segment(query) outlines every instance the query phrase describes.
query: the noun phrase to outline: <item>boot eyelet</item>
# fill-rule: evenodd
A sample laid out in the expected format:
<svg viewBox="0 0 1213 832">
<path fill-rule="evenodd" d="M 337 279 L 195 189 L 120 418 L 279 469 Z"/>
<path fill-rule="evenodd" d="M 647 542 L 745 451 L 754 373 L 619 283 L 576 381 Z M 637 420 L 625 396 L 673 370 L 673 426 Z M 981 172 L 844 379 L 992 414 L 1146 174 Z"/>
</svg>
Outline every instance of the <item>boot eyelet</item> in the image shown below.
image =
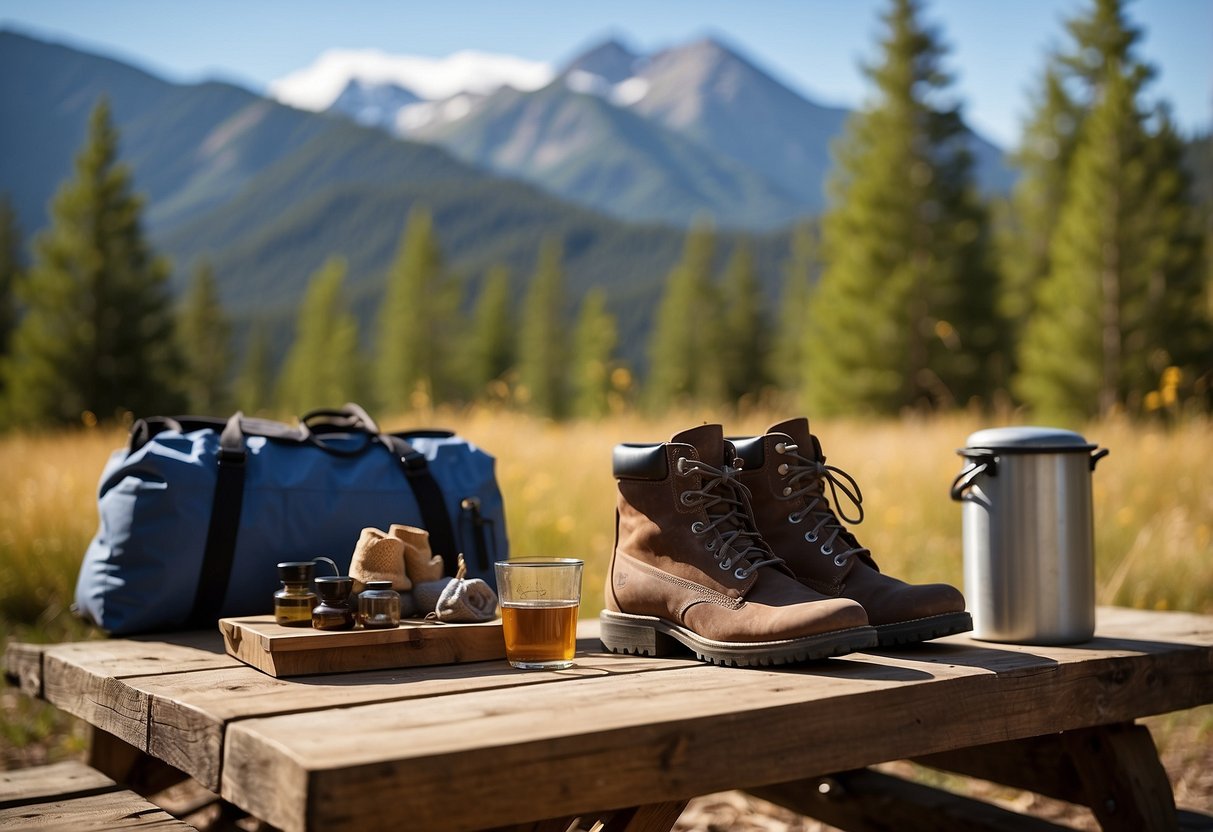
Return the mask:
<svg viewBox="0 0 1213 832">
<path fill-rule="evenodd" d="M 676 473 L 684 476 L 688 473 L 685 466 L 688 460 L 686 457 L 679 457 L 676 464 Z"/>
<path fill-rule="evenodd" d="M 782 493 L 784 497 L 790 496 L 792 492 L 792 487 L 783 487 Z"/>
<path fill-rule="evenodd" d="M 785 463 L 778 466 L 777 470 L 780 475 L 787 475 L 789 471 L 789 466 Z"/>
<path fill-rule="evenodd" d="M 821 553 L 828 556 L 833 554 L 833 549 L 832 544 L 826 544 L 821 547 Z"/>
<path fill-rule="evenodd" d="M 698 535 L 703 533 L 706 528 L 706 524 L 701 521 L 695 521 L 691 526 L 691 530 L 694 534 Z"/>
<path fill-rule="evenodd" d="M 719 562 L 719 566 L 723 571 L 727 571 L 732 568 L 732 561 L 729 557 Z"/>
<path fill-rule="evenodd" d="M 717 540 L 713 540 L 706 544 L 705 548 L 710 552 L 714 552 L 717 548 L 718 542 Z"/>
<path fill-rule="evenodd" d="M 817 533 L 813 531 L 809 531 L 804 536 L 805 540 L 811 543 L 815 543 L 818 539 Z"/>
<path fill-rule="evenodd" d="M 693 501 L 694 498 L 690 491 L 681 493 L 680 500 L 684 506 L 692 506 L 696 504 Z"/>
<path fill-rule="evenodd" d="M 787 518 L 788 522 L 792 524 L 798 524 L 803 521 L 804 517 L 795 513 L 790 513 Z"/>
<path fill-rule="evenodd" d="M 836 566 L 841 567 L 845 566 L 846 560 L 841 556 L 833 558 L 833 562 Z"/>
<path fill-rule="evenodd" d="M 734 573 L 734 577 L 740 580 L 744 580 L 749 577 L 749 573 L 742 568 L 738 568 Z"/>
<path fill-rule="evenodd" d="M 786 449 L 785 443 L 781 442 L 777 442 L 775 446 L 775 451 L 781 454 L 785 453 L 785 447 Z"/>
</svg>

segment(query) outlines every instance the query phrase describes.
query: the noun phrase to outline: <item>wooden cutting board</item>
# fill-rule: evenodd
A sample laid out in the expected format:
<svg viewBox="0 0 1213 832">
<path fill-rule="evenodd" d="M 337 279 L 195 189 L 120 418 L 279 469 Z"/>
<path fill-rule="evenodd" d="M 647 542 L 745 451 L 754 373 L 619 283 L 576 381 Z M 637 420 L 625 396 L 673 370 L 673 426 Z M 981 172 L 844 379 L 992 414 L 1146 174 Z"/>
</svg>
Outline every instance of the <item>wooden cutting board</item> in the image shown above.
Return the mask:
<svg viewBox="0 0 1213 832">
<path fill-rule="evenodd" d="M 220 619 L 219 626 L 228 654 L 274 677 L 280 677 L 481 661 L 505 658 L 505 647 L 501 620 L 470 624 L 448 624 L 418 620 L 405 620 L 399 628 L 374 630 L 322 631 L 309 628 L 286 627 L 276 624 L 272 615 Z"/>
</svg>

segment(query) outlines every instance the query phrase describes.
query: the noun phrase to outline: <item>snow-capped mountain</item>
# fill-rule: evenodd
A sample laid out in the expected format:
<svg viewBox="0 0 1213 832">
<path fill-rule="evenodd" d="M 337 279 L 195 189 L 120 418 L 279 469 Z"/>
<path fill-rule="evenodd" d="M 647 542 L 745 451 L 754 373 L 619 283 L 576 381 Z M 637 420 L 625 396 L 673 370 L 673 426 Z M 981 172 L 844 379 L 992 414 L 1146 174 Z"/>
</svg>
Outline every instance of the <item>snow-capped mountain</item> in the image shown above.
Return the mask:
<svg viewBox="0 0 1213 832">
<path fill-rule="evenodd" d="M 754 62 L 739 49 L 716 38 L 705 38 L 647 54 L 638 53 L 614 37 L 581 52 L 559 69 L 506 56 L 464 52 L 439 60 L 360 52 L 328 52 L 311 66 L 273 84 L 273 93 L 290 104 L 307 101 L 408 138 L 441 145 L 468 162 L 529 181 L 557 194 L 620 217 L 687 223 L 706 213 L 723 225 L 766 229 L 799 216 L 819 213 L 825 206 L 824 187 L 832 161 L 829 145 L 842 131 L 850 111 L 815 103 Z M 978 180 L 987 191 L 1005 191 L 1012 180 L 999 149 L 974 134 L 971 138 Z M 344 86 L 328 93 L 338 77 Z"/>
</svg>

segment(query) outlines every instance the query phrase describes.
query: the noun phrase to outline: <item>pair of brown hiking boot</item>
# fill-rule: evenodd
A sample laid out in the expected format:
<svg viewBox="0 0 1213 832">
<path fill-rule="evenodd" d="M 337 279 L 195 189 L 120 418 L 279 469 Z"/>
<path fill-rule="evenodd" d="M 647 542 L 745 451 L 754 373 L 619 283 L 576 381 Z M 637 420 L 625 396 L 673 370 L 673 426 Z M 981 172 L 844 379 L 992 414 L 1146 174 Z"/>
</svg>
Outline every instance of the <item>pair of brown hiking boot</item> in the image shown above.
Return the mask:
<svg viewBox="0 0 1213 832">
<path fill-rule="evenodd" d="M 720 425 L 706 425 L 678 433 L 668 443 L 616 446 L 613 470 L 619 486 L 616 539 L 605 588 L 606 609 L 601 615 L 601 641 L 609 651 L 660 656 L 691 649 L 699 659 L 719 664 L 753 666 L 818 659 L 873 647 L 906 644 L 972 629 L 961 592 L 945 584 L 911 585 L 880 573 L 871 555 L 842 523 L 862 520 L 861 492 L 851 476 L 828 464 L 805 418 L 780 423 L 761 436 L 726 440 Z M 854 504 L 859 516 L 848 518 L 837 503 L 839 490 Z"/>
</svg>

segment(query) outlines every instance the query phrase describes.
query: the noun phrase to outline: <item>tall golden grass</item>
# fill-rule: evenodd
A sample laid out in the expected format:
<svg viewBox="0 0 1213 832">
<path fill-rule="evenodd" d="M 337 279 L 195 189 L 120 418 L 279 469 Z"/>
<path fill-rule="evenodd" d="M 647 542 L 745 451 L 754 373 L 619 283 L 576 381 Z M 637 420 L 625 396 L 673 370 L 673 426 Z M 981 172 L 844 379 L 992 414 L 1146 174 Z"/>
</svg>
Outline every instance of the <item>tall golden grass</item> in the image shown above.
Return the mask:
<svg viewBox="0 0 1213 832">
<path fill-rule="evenodd" d="M 1085 437 L 1112 450 L 1093 475 L 1098 601 L 1139 607 L 1213 612 L 1213 482 L 1208 460 L 1213 459 L 1213 427 L 1207 419 L 1192 419 L 1170 427 L 1111 419 L 1083 427 Z M 498 457 L 498 476 L 506 501 L 508 530 L 513 553 L 579 556 L 587 560 L 583 615 L 595 614 L 600 607 L 603 577 L 612 545 L 615 490 L 610 464 L 611 446 L 620 441 L 661 441 L 680 429 L 720 418 L 710 410 L 654 418 L 625 414 L 600 422 L 554 423 L 515 413 L 477 409 L 399 416 L 386 424 L 392 428 L 436 423 L 452 427 Z M 0 632 L 16 627 L 50 631 L 52 637 L 70 624 L 69 607 L 79 561 L 96 526 L 95 492 L 99 475 L 109 453 L 126 442 L 124 431 L 114 428 L 0 437 L 0 469 L 6 473 L 8 492 L 0 504 Z M 912 581 L 962 582 L 961 509 L 948 498 L 948 488 L 962 462 L 954 452 L 971 432 L 991 424 L 977 415 L 957 414 L 942 417 L 870 421 L 844 420 L 813 423 L 831 463 L 851 473 L 862 485 L 867 519 L 856 531 L 885 571 Z M 781 414 L 751 413 L 727 421 L 726 432 L 739 435 L 761 432 Z"/>
</svg>

